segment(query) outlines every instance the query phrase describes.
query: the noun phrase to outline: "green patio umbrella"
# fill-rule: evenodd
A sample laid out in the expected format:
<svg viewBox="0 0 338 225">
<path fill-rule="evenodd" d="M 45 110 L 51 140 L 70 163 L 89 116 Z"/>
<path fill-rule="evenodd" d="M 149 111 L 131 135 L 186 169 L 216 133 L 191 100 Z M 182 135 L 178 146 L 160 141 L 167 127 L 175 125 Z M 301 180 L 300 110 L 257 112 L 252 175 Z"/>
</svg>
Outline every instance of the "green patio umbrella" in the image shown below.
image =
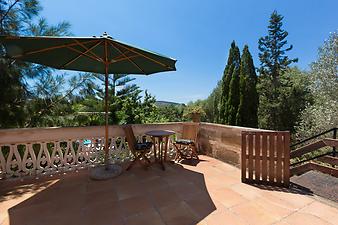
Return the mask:
<svg viewBox="0 0 338 225">
<path fill-rule="evenodd" d="M 116 40 L 104 33 L 101 37 L 55 37 L 37 36 L 33 37 L 13 36 L 0 36 L 0 41 L 6 49 L 6 54 L 10 58 L 52 67 L 57 69 L 99 73 L 105 75 L 105 160 L 107 166 L 108 164 L 108 78 L 109 74 L 140 74 L 147 75 L 159 72 L 170 71 L 176 71 L 175 65 L 176 60 L 156 53 L 139 48 L 133 46 Z"/>
</svg>

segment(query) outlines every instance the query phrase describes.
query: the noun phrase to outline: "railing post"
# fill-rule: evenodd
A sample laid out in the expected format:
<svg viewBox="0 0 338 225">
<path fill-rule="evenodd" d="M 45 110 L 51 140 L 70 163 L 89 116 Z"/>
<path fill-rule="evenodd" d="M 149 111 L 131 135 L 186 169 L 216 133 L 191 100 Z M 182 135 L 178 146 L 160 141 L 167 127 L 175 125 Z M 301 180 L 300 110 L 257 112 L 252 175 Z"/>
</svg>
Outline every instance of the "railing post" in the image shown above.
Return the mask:
<svg viewBox="0 0 338 225">
<path fill-rule="evenodd" d="M 333 131 L 333 139 L 336 139 L 337 137 L 337 128 L 334 128 Z M 336 147 L 334 147 L 336 146 L 332 147 L 332 154 L 334 158 L 336 155 Z"/>
</svg>

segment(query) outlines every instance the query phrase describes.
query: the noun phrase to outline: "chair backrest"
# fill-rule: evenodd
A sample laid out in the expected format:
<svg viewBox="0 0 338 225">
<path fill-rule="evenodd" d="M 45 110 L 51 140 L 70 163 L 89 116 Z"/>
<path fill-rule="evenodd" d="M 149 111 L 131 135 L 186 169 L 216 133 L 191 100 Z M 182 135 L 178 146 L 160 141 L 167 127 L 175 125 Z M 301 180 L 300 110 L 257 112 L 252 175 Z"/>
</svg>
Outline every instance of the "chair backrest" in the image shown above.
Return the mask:
<svg viewBox="0 0 338 225">
<path fill-rule="evenodd" d="M 131 125 L 126 125 L 122 127 L 125 133 L 127 142 L 128 142 L 128 146 L 131 151 L 134 152 L 136 151 L 135 146 L 137 143 L 136 138 L 135 138 L 133 130 Z"/>
<path fill-rule="evenodd" d="M 182 139 L 187 139 L 192 140 L 196 142 L 197 138 L 198 130 L 199 125 L 197 124 L 183 124 Z"/>
</svg>

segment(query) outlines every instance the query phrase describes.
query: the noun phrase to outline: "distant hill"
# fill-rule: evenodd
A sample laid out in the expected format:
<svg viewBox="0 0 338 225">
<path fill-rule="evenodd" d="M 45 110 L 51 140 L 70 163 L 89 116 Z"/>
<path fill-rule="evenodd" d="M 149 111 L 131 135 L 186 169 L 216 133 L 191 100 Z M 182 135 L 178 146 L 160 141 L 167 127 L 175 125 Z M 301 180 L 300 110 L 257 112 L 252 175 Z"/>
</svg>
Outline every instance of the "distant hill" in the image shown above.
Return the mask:
<svg viewBox="0 0 338 225">
<path fill-rule="evenodd" d="M 172 105 L 177 106 L 181 106 L 179 105 L 185 106 L 185 104 L 173 102 L 165 101 L 156 101 L 155 105 L 156 104 L 158 106 L 168 106 Z"/>
</svg>

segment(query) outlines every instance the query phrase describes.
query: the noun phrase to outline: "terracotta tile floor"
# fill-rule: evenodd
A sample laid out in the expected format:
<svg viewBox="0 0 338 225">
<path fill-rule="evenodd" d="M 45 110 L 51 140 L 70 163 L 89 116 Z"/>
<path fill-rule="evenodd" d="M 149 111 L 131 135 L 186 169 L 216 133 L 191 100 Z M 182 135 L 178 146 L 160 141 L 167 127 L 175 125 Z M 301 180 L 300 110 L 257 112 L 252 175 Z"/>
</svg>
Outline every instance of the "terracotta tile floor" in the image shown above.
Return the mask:
<svg viewBox="0 0 338 225">
<path fill-rule="evenodd" d="M 60 225 L 64 224 L 105 225 L 189 225 L 195 224 L 204 225 L 230 225 L 253 224 L 261 225 L 268 224 L 293 225 L 303 224 L 310 225 L 331 224 L 338 225 L 338 204 L 333 202 L 327 202 L 318 197 L 295 191 L 281 188 L 257 187 L 241 183 L 239 169 L 210 157 L 201 156 L 201 161 L 196 165 L 176 164 L 168 163 L 164 172 L 156 164 L 147 170 L 136 167 L 114 179 L 103 181 L 93 181 L 89 179 L 87 170 L 52 177 L 20 181 L 7 180 L 0 181 L 0 225 Z"/>
</svg>

